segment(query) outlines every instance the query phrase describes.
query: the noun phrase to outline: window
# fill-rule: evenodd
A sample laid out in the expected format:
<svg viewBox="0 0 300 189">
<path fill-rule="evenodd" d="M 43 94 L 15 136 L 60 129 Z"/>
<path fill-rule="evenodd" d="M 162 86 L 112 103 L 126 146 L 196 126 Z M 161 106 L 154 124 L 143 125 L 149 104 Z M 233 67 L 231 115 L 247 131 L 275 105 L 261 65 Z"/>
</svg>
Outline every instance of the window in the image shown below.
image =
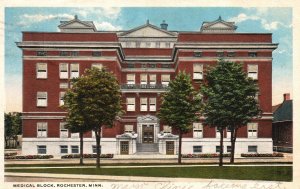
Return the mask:
<svg viewBox="0 0 300 189">
<path fill-rule="evenodd" d="M 248 146 L 248 152 L 251 153 L 257 153 L 257 146 Z"/>
<path fill-rule="evenodd" d="M 79 152 L 79 146 L 75 145 L 73 146 L 72 144 L 71 149 L 71 153 L 74 154 L 78 154 Z"/>
<path fill-rule="evenodd" d="M 40 154 L 46 154 L 47 152 L 47 150 L 46 145 L 38 145 L 37 148 L 37 153 Z"/>
<path fill-rule="evenodd" d="M 127 84 L 130 85 L 134 85 L 135 83 L 135 74 L 127 74 Z"/>
<path fill-rule="evenodd" d="M 236 56 L 236 52 L 230 51 L 232 52 L 227 52 L 227 56 L 230 57 L 235 57 Z"/>
<path fill-rule="evenodd" d="M 171 68 L 171 64 L 162 64 L 161 67 L 164 68 Z"/>
<path fill-rule="evenodd" d="M 170 81 L 170 75 L 168 74 L 163 74 L 161 75 L 162 85 L 168 86 Z"/>
<path fill-rule="evenodd" d="M 96 145 L 92 145 L 92 149 L 94 155 L 95 153 L 96 155 L 97 151 Z M 101 155 L 101 146 L 99 146 L 100 153 Z"/>
<path fill-rule="evenodd" d="M 79 64 L 71 64 L 70 67 L 71 73 L 70 78 L 75 78 L 79 77 Z"/>
<path fill-rule="evenodd" d="M 193 67 L 193 79 L 196 80 L 202 80 L 203 78 L 203 64 L 194 64 Z"/>
<path fill-rule="evenodd" d="M 193 146 L 193 153 L 202 153 L 202 146 Z"/>
<path fill-rule="evenodd" d="M 101 56 L 101 52 L 99 51 L 93 51 L 92 54 L 92 56 L 97 57 Z"/>
<path fill-rule="evenodd" d="M 230 153 L 232 148 L 230 147 L 232 146 L 227 146 L 227 153 Z"/>
<path fill-rule="evenodd" d="M 257 138 L 258 123 L 249 123 L 247 124 L 248 130 L 248 138 Z"/>
<path fill-rule="evenodd" d="M 258 65 L 250 64 L 248 64 L 248 77 L 254 79 L 252 80 L 257 80 L 258 78 Z"/>
<path fill-rule="evenodd" d="M 149 84 L 151 85 L 155 85 L 156 83 L 156 75 L 154 74 L 150 74 L 149 77 Z"/>
<path fill-rule="evenodd" d="M 202 56 L 202 52 L 200 51 L 195 51 L 194 53 L 194 57 L 201 57 Z"/>
<path fill-rule="evenodd" d="M 216 138 L 220 138 L 220 132 L 219 128 L 216 128 Z"/>
<path fill-rule="evenodd" d="M 136 48 L 140 48 L 141 44 L 141 42 L 137 41 L 136 43 L 135 41 Z"/>
<path fill-rule="evenodd" d="M 216 56 L 219 57 L 224 57 L 224 52 L 219 51 L 221 52 L 216 52 Z"/>
<path fill-rule="evenodd" d="M 79 138 L 79 133 L 71 133 L 71 138 Z"/>
<path fill-rule="evenodd" d="M 150 110 L 151 111 L 156 111 L 156 98 L 149 98 Z"/>
<path fill-rule="evenodd" d="M 92 138 L 96 138 L 96 135 L 94 130 L 91 131 L 92 135 Z M 100 133 L 100 137 L 102 137 L 103 128 L 102 128 Z"/>
<path fill-rule="evenodd" d="M 220 146 L 216 146 L 216 153 L 219 153 L 220 151 Z M 224 150 L 223 149 L 223 151 L 224 151 Z"/>
<path fill-rule="evenodd" d="M 77 51 L 71 51 L 71 56 L 78 56 L 79 54 L 79 52 Z"/>
<path fill-rule="evenodd" d="M 147 85 L 147 74 L 141 74 L 140 77 L 140 84 L 143 85 Z"/>
<path fill-rule="evenodd" d="M 66 129 L 65 125 L 67 124 L 64 122 L 60 122 L 60 138 L 68 138 L 68 129 Z"/>
<path fill-rule="evenodd" d="M 37 51 L 37 56 L 47 56 L 47 51 Z"/>
<path fill-rule="evenodd" d="M 166 42 L 165 45 L 166 48 L 170 48 L 170 42 Z"/>
<path fill-rule="evenodd" d="M 62 89 L 64 89 L 68 88 L 68 83 L 60 83 L 59 87 Z"/>
<path fill-rule="evenodd" d="M 147 64 L 141 64 L 142 69 L 143 68 L 147 68 Z"/>
<path fill-rule="evenodd" d="M 69 56 L 69 52 L 67 51 L 60 51 L 60 56 Z"/>
<path fill-rule="evenodd" d="M 203 127 L 202 123 L 193 123 L 193 137 L 196 138 L 203 138 Z"/>
<path fill-rule="evenodd" d="M 60 79 L 68 79 L 68 64 L 66 63 L 62 63 L 59 65 Z"/>
<path fill-rule="evenodd" d="M 47 92 L 37 92 L 37 106 L 40 107 L 46 107 L 47 105 Z"/>
<path fill-rule="evenodd" d="M 226 134 L 226 138 L 231 138 L 231 133 L 230 129 L 227 128 L 226 131 L 227 131 Z"/>
<path fill-rule="evenodd" d="M 148 111 L 148 109 L 147 106 L 148 108 L 147 102 L 147 98 L 140 98 L 140 111 Z"/>
<path fill-rule="evenodd" d="M 155 46 L 156 48 L 160 48 L 160 42 L 155 42 Z"/>
<path fill-rule="evenodd" d="M 64 98 L 63 100 L 65 93 L 66 92 L 60 92 L 59 95 L 59 105 L 62 106 L 64 105 Z"/>
<path fill-rule="evenodd" d="M 135 111 L 135 98 L 128 98 L 126 99 L 127 103 L 126 101 L 127 107 L 127 111 Z"/>
<path fill-rule="evenodd" d="M 67 154 L 68 152 L 68 146 L 66 145 L 61 145 L 60 148 L 60 153 L 63 154 Z"/>
<path fill-rule="evenodd" d="M 152 68 L 156 68 L 156 64 L 149 64 L 149 67 Z"/>
<path fill-rule="evenodd" d="M 132 133 L 133 131 L 133 125 L 125 125 L 124 132 L 127 133 Z"/>
<path fill-rule="evenodd" d="M 37 137 L 47 137 L 47 122 L 38 122 L 37 125 Z"/>
<path fill-rule="evenodd" d="M 257 57 L 257 52 L 248 52 L 248 56 L 251 57 Z"/>
<path fill-rule="evenodd" d="M 171 133 L 172 129 L 173 128 L 168 125 L 164 125 L 163 128 L 163 132 L 166 133 Z"/>
<path fill-rule="evenodd" d="M 135 66 L 135 64 L 127 64 L 127 68 L 134 68 Z"/>
<path fill-rule="evenodd" d="M 91 68 L 96 68 L 101 70 L 103 67 L 103 65 L 99 63 L 93 63 L 91 66 Z"/>
<path fill-rule="evenodd" d="M 47 78 L 47 64 L 45 63 L 37 63 L 36 66 L 36 78 L 40 79 L 44 79 Z"/>
</svg>

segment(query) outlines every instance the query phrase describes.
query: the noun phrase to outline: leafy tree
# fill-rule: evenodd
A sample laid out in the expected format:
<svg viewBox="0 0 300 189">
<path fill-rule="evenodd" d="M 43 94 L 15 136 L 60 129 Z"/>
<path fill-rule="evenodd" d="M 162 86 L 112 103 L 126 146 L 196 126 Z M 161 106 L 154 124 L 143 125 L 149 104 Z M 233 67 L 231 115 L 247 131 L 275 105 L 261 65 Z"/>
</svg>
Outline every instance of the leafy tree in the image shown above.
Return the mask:
<svg viewBox="0 0 300 189">
<path fill-rule="evenodd" d="M 121 112 L 121 97 L 120 88 L 118 83 L 114 75 L 110 72 L 108 72 L 104 69 L 100 70 L 96 68 L 92 68 L 85 71 L 84 75 L 78 78 L 73 84 L 73 86 L 70 90 L 73 94 L 70 96 L 74 95 L 74 101 L 76 107 L 74 112 L 74 116 L 77 123 L 75 124 L 78 126 L 88 128 L 88 130 L 91 129 L 95 132 L 96 139 L 96 143 L 97 157 L 96 164 L 97 168 L 100 168 L 100 144 L 101 130 L 103 126 L 112 127 L 115 119 Z"/>
<path fill-rule="evenodd" d="M 220 143 L 220 167 L 222 164 L 223 142 L 223 132 L 225 128 L 229 129 L 231 132 L 231 163 L 234 163 L 235 144 L 237 132 L 240 127 L 244 126 L 254 118 L 254 117 L 259 115 L 261 111 L 255 97 L 258 91 L 258 88 L 254 80 L 248 78 L 242 67 L 242 64 L 220 60 L 219 61 L 216 66 L 211 68 L 207 73 L 206 80 L 201 88 L 201 91 L 206 100 L 202 109 L 202 114 L 206 117 L 205 124 L 219 128 L 221 136 Z"/>
<path fill-rule="evenodd" d="M 182 137 L 183 134 L 189 132 L 192 127 L 192 123 L 199 119 L 195 112 L 199 111 L 201 104 L 201 96 L 197 93 L 193 87 L 190 76 L 184 72 L 179 72 L 175 79 L 170 82 L 167 92 L 162 96 L 162 102 L 161 107 L 157 116 L 163 121 L 179 132 L 179 143 L 178 162 L 180 165 L 181 161 Z"/>
<path fill-rule="evenodd" d="M 10 147 L 9 142 L 10 139 L 14 139 L 16 143 L 17 141 L 17 135 L 21 134 L 22 132 L 22 126 L 21 113 L 17 112 L 11 112 L 9 113 L 5 113 L 5 148 L 9 148 Z"/>
<path fill-rule="evenodd" d="M 80 141 L 80 165 L 83 165 L 83 136 L 84 132 L 93 130 L 91 126 L 85 124 L 83 116 L 82 109 L 81 99 L 78 99 L 78 95 L 72 89 L 67 91 L 64 97 L 64 103 L 63 108 L 67 109 L 68 110 L 68 114 L 66 118 L 66 125 L 65 125 L 68 130 L 73 133 L 79 133 Z M 77 82 L 77 78 L 72 80 L 73 83 Z"/>
</svg>

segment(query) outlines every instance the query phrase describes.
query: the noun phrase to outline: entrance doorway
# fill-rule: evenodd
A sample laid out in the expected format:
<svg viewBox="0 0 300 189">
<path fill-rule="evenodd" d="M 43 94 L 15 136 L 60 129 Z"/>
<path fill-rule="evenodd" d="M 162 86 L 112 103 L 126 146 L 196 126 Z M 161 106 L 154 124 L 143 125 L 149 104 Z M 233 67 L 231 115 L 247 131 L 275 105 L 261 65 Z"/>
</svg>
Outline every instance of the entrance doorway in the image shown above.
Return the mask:
<svg viewBox="0 0 300 189">
<path fill-rule="evenodd" d="M 169 155 L 174 155 L 174 151 L 175 147 L 174 145 L 174 141 L 166 141 L 166 154 Z"/>
<path fill-rule="evenodd" d="M 120 154 L 123 155 L 128 155 L 129 153 L 129 141 L 120 141 Z"/>
<path fill-rule="evenodd" d="M 154 141 L 154 125 L 150 125 L 151 124 L 147 125 L 142 125 L 143 133 L 142 140 L 143 138 L 143 143 L 153 143 Z"/>
</svg>

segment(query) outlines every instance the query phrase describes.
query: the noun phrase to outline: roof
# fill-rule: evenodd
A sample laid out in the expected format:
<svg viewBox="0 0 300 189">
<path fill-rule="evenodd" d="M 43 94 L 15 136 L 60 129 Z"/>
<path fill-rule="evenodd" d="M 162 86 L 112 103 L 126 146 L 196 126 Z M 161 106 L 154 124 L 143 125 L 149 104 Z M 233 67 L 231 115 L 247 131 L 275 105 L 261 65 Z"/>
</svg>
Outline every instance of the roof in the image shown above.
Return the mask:
<svg viewBox="0 0 300 189">
<path fill-rule="evenodd" d="M 272 113 L 273 113 L 279 108 L 281 104 L 277 104 L 277 105 L 272 106 Z"/>
<path fill-rule="evenodd" d="M 287 100 L 283 102 L 277 109 L 273 114 L 273 123 L 275 122 L 292 121 L 293 119 L 293 105 L 292 100 Z"/>
</svg>

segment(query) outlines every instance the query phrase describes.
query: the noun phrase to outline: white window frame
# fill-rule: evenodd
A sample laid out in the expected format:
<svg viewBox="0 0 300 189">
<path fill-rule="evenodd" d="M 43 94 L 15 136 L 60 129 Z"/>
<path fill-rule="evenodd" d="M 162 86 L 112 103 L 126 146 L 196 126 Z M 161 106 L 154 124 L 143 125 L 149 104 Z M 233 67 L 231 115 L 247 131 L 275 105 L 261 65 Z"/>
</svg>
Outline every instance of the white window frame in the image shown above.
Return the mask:
<svg viewBox="0 0 300 189">
<path fill-rule="evenodd" d="M 133 125 L 124 125 L 124 133 L 131 133 L 135 130 L 133 130 Z"/>
<path fill-rule="evenodd" d="M 37 138 L 45 138 L 47 137 L 47 133 L 48 129 L 47 130 L 48 126 L 48 123 L 46 122 L 37 122 Z"/>
<path fill-rule="evenodd" d="M 47 107 L 47 95 L 48 97 L 47 93 L 48 92 L 37 92 L 37 107 Z"/>
<path fill-rule="evenodd" d="M 68 129 L 65 128 L 65 126 L 66 122 L 60 122 L 60 138 L 68 138 L 69 133 Z"/>
<path fill-rule="evenodd" d="M 162 85 L 168 86 L 170 81 L 170 74 L 162 74 L 161 77 L 161 81 Z"/>
<path fill-rule="evenodd" d="M 163 132 L 166 133 L 172 133 L 172 127 L 168 125 L 164 125 L 163 128 Z"/>
<path fill-rule="evenodd" d="M 254 80 L 258 80 L 258 65 L 256 64 L 248 64 L 247 67 L 248 77 L 253 79 Z"/>
<path fill-rule="evenodd" d="M 71 133 L 71 138 L 79 138 L 79 133 Z"/>
<path fill-rule="evenodd" d="M 140 74 L 140 84 L 143 85 L 147 85 L 148 81 L 148 75 L 146 74 Z"/>
<path fill-rule="evenodd" d="M 247 130 L 248 138 L 258 138 L 258 123 L 254 122 L 250 122 L 252 123 L 248 123 L 247 126 Z"/>
<path fill-rule="evenodd" d="M 36 66 L 36 78 L 39 79 L 47 79 L 47 63 L 37 63 Z"/>
<path fill-rule="evenodd" d="M 232 147 L 230 146 L 226 146 L 226 152 L 229 153 L 232 151 Z M 230 151 L 229 149 L 230 147 Z"/>
<path fill-rule="evenodd" d="M 198 63 L 194 63 L 196 64 L 193 64 L 193 79 L 196 80 L 202 80 L 203 78 L 203 64 Z"/>
<path fill-rule="evenodd" d="M 60 74 L 59 75 L 60 79 L 68 79 L 69 77 L 68 78 L 69 75 L 68 66 L 69 68 L 68 63 L 60 63 L 59 66 L 59 72 Z"/>
<path fill-rule="evenodd" d="M 127 111 L 135 111 L 135 97 L 127 97 L 126 99 Z"/>
<path fill-rule="evenodd" d="M 157 79 L 156 74 L 149 74 L 149 84 L 152 85 L 156 85 L 156 81 Z"/>
<path fill-rule="evenodd" d="M 152 97 L 154 98 L 149 98 L 149 111 L 156 111 L 156 103 L 157 105 L 156 101 L 157 101 L 156 97 Z"/>
<path fill-rule="evenodd" d="M 148 111 L 148 99 L 144 97 L 141 97 L 140 100 L 140 111 Z"/>
<path fill-rule="evenodd" d="M 203 124 L 201 123 L 193 123 L 193 138 L 203 138 Z"/>
<path fill-rule="evenodd" d="M 100 63 L 93 63 L 91 66 L 91 68 L 96 68 L 101 70 L 103 67 L 104 66 Z"/>
<path fill-rule="evenodd" d="M 221 137 L 219 129 L 216 127 L 216 138 L 220 138 Z"/>
<path fill-rule="evenodd" d="M 231 133 L 230 129 L 227 128 L 226 131 L 226 138 L 231 138 Z"/>
<path fill-rule="evenodd" d="M 61 82 L 59 86 L 61 90 L 62 89 L 66 89 L 69 88 L 69 84 L 66 82 Z"/>
<path fill-rule="evenodd" d="M 126 74 L 126 79 L 127 85 L 135 85 L 135 74 Z"/>
<path fill-rule="evenodd" d="M 203 151 L 203 146 L 201 145 L 194 145 L 193 148 L 193 153 L 196 154 L 204 152 Z M 197 148 L 201 149 L 199 151 L 195 151 L 195 148 Z M 199 148 L 199 147 L 200 147 L 201 148 Z"/>
<path fill-rule="evenodd" d="M 47 146 L 45 145 L 37 145 L 37 154 L 47 154 Z M 46 152 L 44 153 L 40 153 L 41 151 L 39 150 L 43 150 Z"/>
<path fill-rule="evenodd" d="M 70 66 L 70 76 L 71 80 L 73 78 L 78 78 L 79 77 L 80 67 L 78 63 L 71 63 Z"/>
<path fill-rule="evenodd" d="M 60 145 L 60 154 L 68 154 L 68 145 Z M 64 153 L 64 151 L 65 151 L 65 152 Z"/>
<path fill-rule="evenodd" d="M 92 145 L 92 153 L 95 154 L 97 153 L 96 145 Z M 99 147 L 100 153 L 101 155 L 101 144 Z"/>
<path fill-rule="evenodd" d="M 80 150 L 79 146 L 77 145 L 71 145 L 71 154 L 78 154 Z M 77 152 L 72 152 L 75 150 L 79 151 Z"/>
<path fill-rule="evenodd" d="M 257 153 L 258 151 L 258 146 L 256 145 L 249 145 L 248 148 L 248 153 Z M 252 147 L 254 147 L 255 151 L 249 149 Z"/>
<path fill-rule="evenodd" d="M 63 99 L 66 92 L 62 91 L 59 93 L 59 105 L 62 106 L 64 105 L 64 100 Z"/>
</svg>

